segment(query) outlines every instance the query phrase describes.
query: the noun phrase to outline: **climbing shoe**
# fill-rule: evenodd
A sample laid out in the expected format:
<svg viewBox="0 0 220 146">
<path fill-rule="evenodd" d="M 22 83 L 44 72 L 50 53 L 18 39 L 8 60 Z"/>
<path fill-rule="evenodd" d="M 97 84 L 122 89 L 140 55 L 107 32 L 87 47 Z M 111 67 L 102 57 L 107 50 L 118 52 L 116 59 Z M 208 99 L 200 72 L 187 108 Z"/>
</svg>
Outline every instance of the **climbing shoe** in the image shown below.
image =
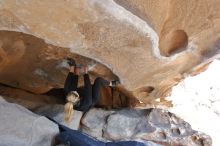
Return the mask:
<svg viewBox="0 0 220 146">
<path fill-rule="evenodd" d="M 71 58 L 68 58 L 66 59 L 68 64 L 70 65 L 68 66 L 76 66 L 76 64 L 75 60 Z"/>
<path fill-rule="evenodd" d="M 110 86 L 114 87 L 120 84 L 120 81 L 118 80 L 113 80 L 112 82 L 111 80 Z"/>
</svg>

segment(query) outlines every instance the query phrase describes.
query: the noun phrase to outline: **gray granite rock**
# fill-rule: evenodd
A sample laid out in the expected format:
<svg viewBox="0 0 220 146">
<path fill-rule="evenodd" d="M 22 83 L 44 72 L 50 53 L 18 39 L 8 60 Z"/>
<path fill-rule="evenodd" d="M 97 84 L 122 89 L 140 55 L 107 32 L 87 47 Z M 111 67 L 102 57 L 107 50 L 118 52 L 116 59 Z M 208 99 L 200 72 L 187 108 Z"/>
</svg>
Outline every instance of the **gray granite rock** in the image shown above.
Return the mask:
<svg viewBox="0 0 220 146">
<path fill-rule="evenodd" d="M 111 114 L 115 112 L 113 111 L 108 111 L 100 109 L 94 109 L 96 108 L 89 110 L 84 116 L 84 117 L 81 122 L 82 123 L 81 127 L 82 125 L 82 131 L 91 135 L 101 140 L 104 140 L 102 139 L 103 131 L 106 121 L 107 117 Z"/>
<path fill-rule="evenodd" d="M 40 115 L 49 117 L 53 119 L 59 123 L 64 125 L 72 129 L 77 130 L 79 129 L 80 123 L 81 118 L 83 114 L 81 111 L 78 111 L 74 110 L 74 112 L 72 120 L 71 119 L 70 123 L 66 124 L 64 121 L 64 105 L 56 104 L 51 105 L 43 106 L 33 110 L 36 113 Z"/>
<path fill-rule="evenodd" d="M 170 117 L 169 113 L 158 109 L 155 109 L 151 111 L 148 118 L 149 118 L 149 122 L 156 127 L 159 127 L 163 129 L 164 128 L 170 128 L 171 126 L 170 121 Z"/>
<path fill-rule="evenodd" d="M 148 143 L 153 141 L 153 144 L 161 144 L 166 146 L 175 145 L 205 146 L 211 146 L 212 140 L 208 135 L 199 132 L 192 129 L 190 125 L 175 115 L 167 111 L 159 109 L 147 109 L 143 110 L 127 109 L 111 111 L 107 111 L 102 109 L 93 109 L 84 115 L 82 122 L 81 129 L 88 134 L 101 140 L 111 141 L 132 140 L 140 140 L 144 141 Z"/>
<path fill-rule="evenodd" d="M 3 146 L 47 146 L 52 145 L 54 140 L 54 136 L 59 133 L 59 131 L 58 126 L 46 118 L 35 114 L 23 107 L 19 105 L 10 103 L 7 102 L 0 97 L 0 145 Z"/>
</svg>

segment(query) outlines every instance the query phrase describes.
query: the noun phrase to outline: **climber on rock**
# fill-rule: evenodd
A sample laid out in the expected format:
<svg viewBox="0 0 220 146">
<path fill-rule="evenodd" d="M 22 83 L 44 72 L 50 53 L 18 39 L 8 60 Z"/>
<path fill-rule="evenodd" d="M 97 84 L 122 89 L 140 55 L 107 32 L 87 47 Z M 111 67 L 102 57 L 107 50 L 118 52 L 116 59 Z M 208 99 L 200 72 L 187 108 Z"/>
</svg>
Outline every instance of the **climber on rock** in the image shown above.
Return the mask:
<svg viewBox="0 0 220 146">
<path fill-rule="evenodd" d="M 67 102 L 65 105 L 64 109 L 65 119 L 64 119 L 67 124 L 72 118 L 74 110 L 78 110 L 84 112 L 89 110 L 90 108 L 95 106 L 102 96 L 101 91 L 103 87 L 109 87 L 112 89 L 118 87 L 119 81 L 115 80 L 110 82 L 100 77 L 96 78 L 93 85 L 92 83 L 91 85 L 90 79 L 88 73 L 88 67 L 86 66 L 83 67 L 83 71 L 84 85 L 83 87 L 78 87 L 78 80 L 80 73 L 80 67 L 78 67 L 73 59 L 68 59 L 68 62 L 70 66 L 70 70 L 65 82 L 64 87 L 64 92 L 66 96 L 66 100 Z M 100 141 L 78 130 L 73 130 L 65 126 L 60 124 L 54 120 L 48 117 L 49 119 L 59 125 L 60 132 L 56 137 L 56 142 L 57 144 L 61 144 L 73 146 L 128 146 L 146 146 L 144 143 L 135 141 L 128 141 L 110 142 L 106 142 Z M 123 93 L 124 91 L 120 88 L 121 89 L 117 89 Z M 124 93 L 126 96 L 130 96 L 128 94 Z M 113 89 L 112 91 L 110 97 L 113 93 Z M 109 97 L 109 95 L 105 96 Z M 130 104 L 129 102 L 128 105 Z"/>
<path fill-rule="evenodd" d="M 88 73 L 88 67 L 86 66 L 83 67 L 83 71 L 84 75 L 83 74 L 84 82 L 84 86 L 79 88 L 78 87 L 78 80 L 80 73 L 80 67 L 78 67 L 73 59 L 69 58 L 68 59 L 68 63 L 70 66 L 70 71 L 66 79 L 64 87 L 64 91 L 66 96 L 66 100 L 67 102 L 65 105 L 64 114 L 65 112 L 65 121 L 68 122 L 71 120 L 73 113 L 73 109 L 81 111 L 88 111 L 91 107 L 95 106 L 99 99 L 101 95 L 101 89 L 102 87 L 111 86 L 116 86 L 120 82 L 115 80 L 110 82 L 100 77 L 96 78 L 93 85 L 91 83 Z"/>
</svg>

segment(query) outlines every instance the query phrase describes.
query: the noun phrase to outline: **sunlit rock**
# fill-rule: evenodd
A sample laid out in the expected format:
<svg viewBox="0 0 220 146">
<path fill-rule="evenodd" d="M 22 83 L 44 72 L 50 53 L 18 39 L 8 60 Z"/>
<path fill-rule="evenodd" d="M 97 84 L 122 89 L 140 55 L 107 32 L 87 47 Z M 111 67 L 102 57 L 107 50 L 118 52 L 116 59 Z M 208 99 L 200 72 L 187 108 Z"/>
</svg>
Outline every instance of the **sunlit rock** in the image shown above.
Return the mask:
<svg viewBox="0 0 220 146">
<path fill-rule="evenodd" d="M 169 110 L 182 118 L 191 125 L 193 129 L 204 132 L 212 137 L 212 146 L 220 146 L 219 134 L 220 136 L 220 124 L 219 126 L 220 120 L 220 82 L 219 78 L 220 72 L 220 60 L 214 60 L 209 66 L 207 70 L 195 76 L 188 77 L 173 88 L 171 95 L 166 99 L 172 101 L 173 107 Z"/>
<path fill-rule="evenodd" d="M 126 88 L 131 91 L 140 91 L 134 93 L 140 95 L 139 100 L 147 104 L 152 104 L 155 98 L 161 98 L 166 95 L 169 89 L 181 80 L 184 74 L 188 74 L 193 68 L 220 53 L 215 48 L 219 41 L 220 33 L 219 23 L 218 19 L 220 15 L 219 10 L 220 2 L 216 0 L 212 0 L 207 3 L 205 0 L 197 1 L 185 1 L 179 0 L 173 1 L 155 0 L 104 0 L 106 1 L 95 0 L 52 1 L 48 0 L 41 1 L 10 0 L 2 0 L 0 4 L 0 29 L 5 35 L 1 34 L 1 39 L 0 60 L 5 63 L 0 63 L 0 82 L 37 93 L 45 92 L 54 87 L 62 87 L 66 73 L 68 72 L 58 68 L 63 65 L 63 60 L 66 56 L 75 58 L 70 52 L 80 56 L 84 56 L 96 61 L 98 66 L 105 65 L 113 72 L 109 72 L 104 66 L 104 73 L 98 69 L 93 69 L 94 76 L 98 76 L 102 75 L 109 78 L 115 78 L 114 73 L 118 77 Z M 12 37 L 7 37 L 8 33 L 2 30 L 23 32 L 22 36 L 16 35 Z M 150 94 L 144 90 L 138 90 L 149 87 L 153 87 L 155 91 Z M 87 64 L 86 58 L 80 57 L 84 60 L 80 62 Z M 32 38 L 27 37 L 25 34 L 30 34 Z M 40 39 L 37 43 L 35 39 Z M 17 50 L 15 55 L 13 50 Z M 154 97 L 150 100 L 146 100 L 152 97 Z M 7 52 L 12 49 L 11 53 Z"/>
</svg>

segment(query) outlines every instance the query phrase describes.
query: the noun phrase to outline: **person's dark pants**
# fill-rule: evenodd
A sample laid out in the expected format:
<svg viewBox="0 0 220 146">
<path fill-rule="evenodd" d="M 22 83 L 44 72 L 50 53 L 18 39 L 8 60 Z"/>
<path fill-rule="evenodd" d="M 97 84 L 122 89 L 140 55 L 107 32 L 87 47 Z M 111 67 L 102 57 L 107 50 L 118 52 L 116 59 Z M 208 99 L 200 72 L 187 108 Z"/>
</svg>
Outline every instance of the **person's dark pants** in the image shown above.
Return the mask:
<svg viewBox="0 0 220 146">
<path fill-rule="evenodd" d="M 146 146 L 145 144 L 140 142 L 134 141 L 129 141 L 111 142 L 106 142 L 108 143 L 103 142 L 91 137 L 88 135 L 81 132 L 77 130 L 73 130 L 62 125 L 58 124 L 59 126 L 60 132 L 61 133 L 56 136 L 56 140 L 57 140 L 59 144 L 64 144 L 68 146 Z"/>
<path fill-rule="evenodd" d="M 100 77 L 96 78 L 92 87 L 92 106 L 96 106 L 95 105 L 98 101 L 100 99 L 101 93 L 101 88 L 108 86 L 109 86 L 110 82 Z"/>
<path fill-rule="evenodd" d="M 71 91 L 76 91 L 78 92 L 80 97 L 81 97 L 80 102 L 80 104 L 74 107 L 74 109 L 82 111 L 86 111 L 91 107 L 95 105 L 98 101 L 100 97 L 101 93 L 101 88 L 109 85 L 109 81 L 106 80 L 100 77 L 96 78 L 93 85 L 92 85 L 88 74 L 85 74 L 84 77 L 84 87 L 82 88 L 78 88 L 78 80 L 79 76 L 75 74 L 70 72 L 67 77 L 65 83 L 64 87 L 64 91 L 66 95 Z"/>
<path fill-rule="evenodd" d="M 58 135 L 56 137 L 56 142 L 57 140 L 59 144 L 64 144 L 68 146 L 106 146 L 105 143 L 94 139 L 90 137 L 85 134 L 84 134 L 77 130 L 67 130 L 69 131 L 62 132 Z"/>
</svg>

